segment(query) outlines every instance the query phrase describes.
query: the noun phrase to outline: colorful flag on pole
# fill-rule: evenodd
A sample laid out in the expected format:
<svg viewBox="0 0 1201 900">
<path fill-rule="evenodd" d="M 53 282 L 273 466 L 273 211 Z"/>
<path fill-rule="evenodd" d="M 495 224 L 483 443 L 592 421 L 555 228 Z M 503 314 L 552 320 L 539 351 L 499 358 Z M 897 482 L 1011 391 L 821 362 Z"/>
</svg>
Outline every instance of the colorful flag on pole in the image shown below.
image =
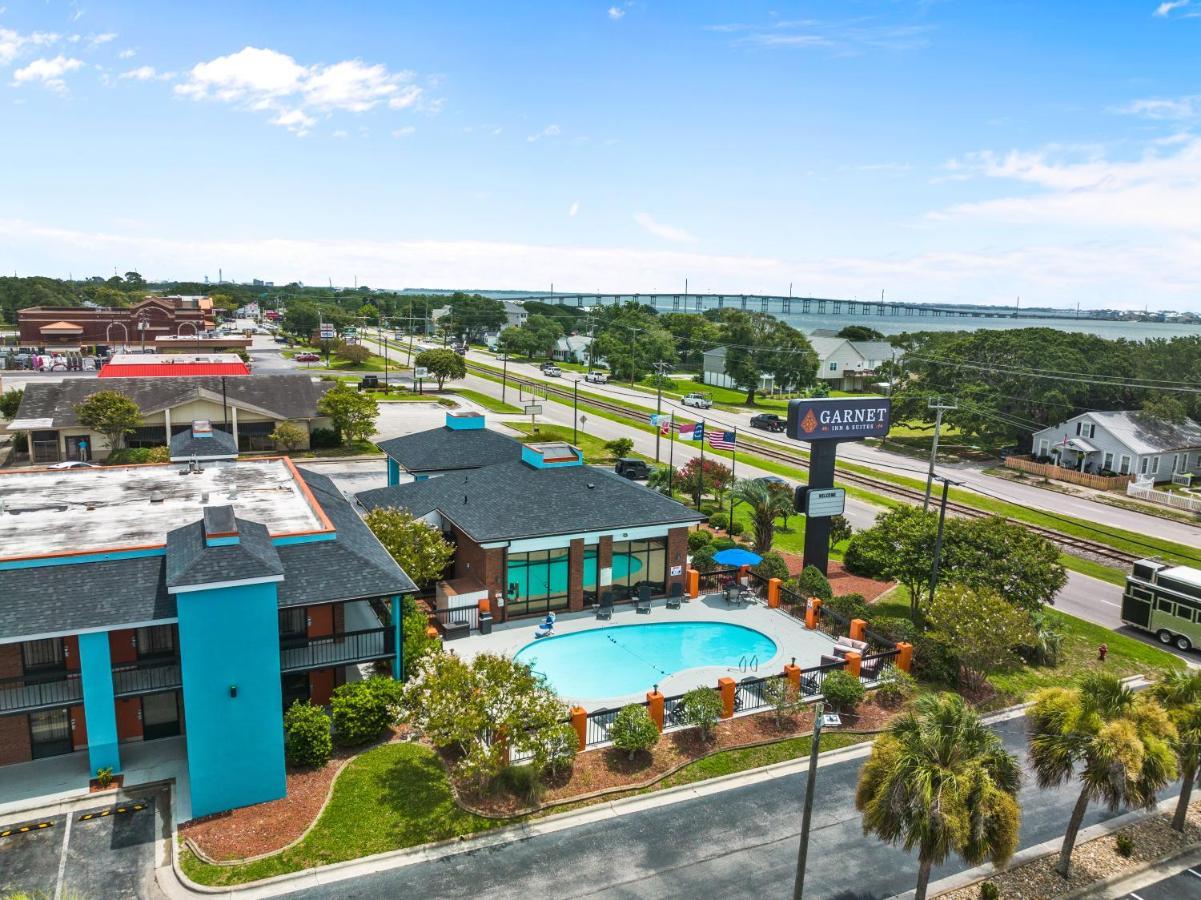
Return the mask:
<svg viewBox="0 0 1201 900">
<path fill-rule="evenodd" d="M 704 427 L 702 423 L 697 423 L 693 424 L 683 424 L 679 426 L 679 435 L 682 440 L 690 440 L 703 441 L 704 437 Z"/>
<path fill-rule="evenodd" d="M 660 434 L 664 436 L 670 435 L 672 427 L 672 420 L 671 416 L 660 417 Z"/>
<path fill-rule="evenodd" d="M 711 447 L 715 449 L 731 450 L 735 449 L 736 441 L 736 433 L 731 431 L 722 432 L 710 431 L 706 436 Z"/>
</svg>

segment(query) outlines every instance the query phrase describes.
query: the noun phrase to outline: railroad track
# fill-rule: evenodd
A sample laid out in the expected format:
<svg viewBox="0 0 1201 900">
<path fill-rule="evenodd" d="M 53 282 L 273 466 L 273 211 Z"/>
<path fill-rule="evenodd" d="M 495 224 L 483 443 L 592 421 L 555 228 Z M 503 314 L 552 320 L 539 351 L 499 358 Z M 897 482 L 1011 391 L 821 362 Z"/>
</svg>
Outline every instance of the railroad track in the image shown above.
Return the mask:
<svg viewBox="0 0 1201 900">
<path fill-rule="evenodd" d="M 1119 550 L 1106 544 L 1006 517 L 1007 521 L 1020 525 L 1060 546 L 1065 552 L 1127 568 L 1142 556 Z M 837 474 L 839 480 L 869 489 L 876 493 L 915 503 L 924 501 L 924 493 L 919 490 L 872 477 L 840 470 Z M 783 450 L 757 443 L 740 444 L 740 451 L 801 468 L 808 468 L 807 461 Z M 510 375 L 507 380 L 514 385 L 537 394 L 571 403 L 573 392 L 543 382 Z M 632 413 L 628 407 L 598 399 L 590 394 L 586 401 L 589 406 L 600 408 L 613 415 L 638 424 L 646 424 L 645 417 Z M 947 505 L 948 512 L 967 518 L 982 518 L 991 514 L 962 503 L 949 501 Z M 494 380 L 497 374 L 490 368 L 469 363 L 467 370 Z"/>
</svg>

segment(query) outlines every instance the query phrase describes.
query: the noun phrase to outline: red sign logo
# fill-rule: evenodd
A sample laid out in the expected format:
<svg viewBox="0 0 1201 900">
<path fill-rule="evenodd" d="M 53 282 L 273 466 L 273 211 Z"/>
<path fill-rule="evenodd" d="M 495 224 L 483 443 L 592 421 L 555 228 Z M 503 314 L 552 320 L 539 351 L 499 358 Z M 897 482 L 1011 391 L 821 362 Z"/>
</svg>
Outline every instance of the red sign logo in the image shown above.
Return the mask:
<svg viewBox="0 0 1201 900">
<path fill-rule="evenodd" d="M 811 434 L 817 430 L 818 422 L 811 407 L 800 423 L 803 431 L 807 434 Z"/>
</svg>

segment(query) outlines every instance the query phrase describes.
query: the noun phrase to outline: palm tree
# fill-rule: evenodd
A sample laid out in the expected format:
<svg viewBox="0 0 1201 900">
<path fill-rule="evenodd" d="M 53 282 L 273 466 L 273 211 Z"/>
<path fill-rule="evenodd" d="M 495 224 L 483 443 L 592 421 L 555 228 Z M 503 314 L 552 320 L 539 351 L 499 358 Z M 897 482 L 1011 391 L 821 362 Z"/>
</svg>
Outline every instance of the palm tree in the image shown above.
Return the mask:
<svg viewBox="0 0 1201 900">
<path fill-rule="evenodd" d="M 745 503 L 751 507 L 753 528 L 755 536 L 754 546 L 757 553 L 765 553 L 771 550 L 774 538 L 775 519 L 791 509 L 792 499 L 786 493 L 772 489 L 768 483 L 752 479 L 738 481 L 732 491 L 734 503 Z"/>
<path fill-rule="evenodd" d="M 1175 670 L 1165 674 L 1159 682 L 1151 688 L 1150 692 L 1165 708 L 1177 732 L 1177 738 L 1174 746 L 1182 780 L 1181 791 L 1172 822 L 1172 828 L 1183 833 L 1193 786 L 1201 773 L 1201 670 Z"/>
<path fill-rule="evenodd" d="M 958 694 L 923 695 L 875 741 L 871 756 L 860 773 L 855 803 L 862 816 L 864 832 L 918 851 L 919 869 L 915 900 L 925 900 L 932 867 L 954 852 L 973 866 L 987 859 L 1001 866 L 1016 850 L 1020 817 L 1016 796 L 1020 783 L 1020 770 L 1016 757 L 1006 751 L 999 736 L 982 725 L 977 715 Z"/>
<path fill-rule="evenodd" d="M 1162 706 L 1150 695 L 1138 695 L 1113 675 L 1094 671 L 1082 677 L 1077 688 L 1052 688 L 1041 691 L 1028 712 L 1030 731 L 1029 755 L 1041 788 L 1055 787 L 1068 781 L 1079 764 L 1082 787 L 1067 827 L 1057 870 L 1065 878 L 1069 877 L 1072 851 L 1087 805 L 1094 799 L 1103 799 L 1113 811 L 1124 805 L 1149 809 L 1156 804 L 1156 792 L 1176 778 L 1176 761 L 1172 746 L 1177 732 Z"/>
</svg>

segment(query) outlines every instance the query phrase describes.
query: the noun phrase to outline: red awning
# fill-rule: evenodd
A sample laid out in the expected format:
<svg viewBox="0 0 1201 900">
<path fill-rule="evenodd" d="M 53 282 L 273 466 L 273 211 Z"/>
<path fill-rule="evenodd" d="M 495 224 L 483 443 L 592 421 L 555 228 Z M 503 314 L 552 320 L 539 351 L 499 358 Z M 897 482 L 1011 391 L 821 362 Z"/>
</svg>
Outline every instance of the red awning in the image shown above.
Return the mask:
<svg viewBox="0 0 1201 900">
<path fill-rule="evenodd" d="M 198 376 L 241 376 L 251 374 L 244 363 L 154 363 L 152 364 L 107 364 L 102 367 L 98 377 L 175 377 Z"/>
</svg>

